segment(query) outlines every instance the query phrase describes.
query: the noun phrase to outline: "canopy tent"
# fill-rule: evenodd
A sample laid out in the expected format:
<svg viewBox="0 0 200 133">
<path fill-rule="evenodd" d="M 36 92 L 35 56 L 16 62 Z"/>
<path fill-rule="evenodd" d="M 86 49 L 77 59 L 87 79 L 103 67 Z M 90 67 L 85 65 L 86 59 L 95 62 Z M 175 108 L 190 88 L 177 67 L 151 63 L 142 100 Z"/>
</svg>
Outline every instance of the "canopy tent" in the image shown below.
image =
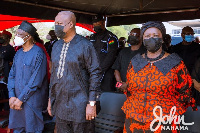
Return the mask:
<svg viewBox="0 0 200 133">
<path fill-rule="evenodd" d="M 17 16 L 29 17 L 34 18 L 42 19 L 53 20 L 58 12 L 62 10 L 70 10 L 76 13 L 77 21 L 78 23 L 82 23 L 91 24 L 91 19 L 93 15 L 100 14 L 107 16 L 107 26 L 119 25 L 126 24 L 132 24 L 141 23 L 152 20 L 168 21 L 183 20 L 196 19 L 200 18 L 200 9 L 199 11 L 200 4 L 199 0 L 140 0 L 98 0 L 100 1 L 94 0 L 28 0 L 30 1 L 24 0 L 1 0 L 0 4 L 1 4 L 0 14 L 7 14 Z"/>
<path fill-rule="evenodd" d="M 25 20 L 31 23 L 44 22 L 54 22 L 54 20 L 47 20 L 34 18 L 24 17 L 14 16 L 8 15 L 4 15 L 0 14 L 0 31 L 5 29 L 10 28 L 17 25 L 21 24 L 22 21 Z M 92 32 L 94 32 L 93 30 L 93 26 L 89 24 L 84 24 L 78 23 L 75 25 L 86 29 Z"/>
</svg>

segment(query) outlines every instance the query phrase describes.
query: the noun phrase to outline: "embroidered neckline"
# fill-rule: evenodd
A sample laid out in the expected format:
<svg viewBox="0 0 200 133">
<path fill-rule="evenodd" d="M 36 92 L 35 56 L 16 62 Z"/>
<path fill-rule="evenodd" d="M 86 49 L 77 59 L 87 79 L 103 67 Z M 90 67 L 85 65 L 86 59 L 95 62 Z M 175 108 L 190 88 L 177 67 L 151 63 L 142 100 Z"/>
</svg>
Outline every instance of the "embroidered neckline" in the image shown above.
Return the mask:
<svg viewBox="0 0 200 133">
<path fill-rule="evenodd" d="M 64 43 L 62 48 L 60 56 L 59 65 L 58 69 L 57 76 L 58 79 L 62 78 L 64 70 L 65 62 L 66 55 L 69 47 L 70 42 L 66 43 Z"/>
</svg>

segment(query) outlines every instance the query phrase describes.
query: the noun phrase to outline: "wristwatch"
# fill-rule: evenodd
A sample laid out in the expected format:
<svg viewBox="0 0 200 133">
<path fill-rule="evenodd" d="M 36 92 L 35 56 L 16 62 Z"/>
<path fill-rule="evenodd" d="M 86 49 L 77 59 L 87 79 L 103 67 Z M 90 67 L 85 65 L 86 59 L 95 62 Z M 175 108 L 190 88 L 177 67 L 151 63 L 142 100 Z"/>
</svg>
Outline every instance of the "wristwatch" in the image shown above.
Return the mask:
<svg viewBox="0 0 200 133">
<path fill-rule="evenodd" d="M 95 106 L 95 101 L 89 101 L 90 106 Z"/>
</svg>

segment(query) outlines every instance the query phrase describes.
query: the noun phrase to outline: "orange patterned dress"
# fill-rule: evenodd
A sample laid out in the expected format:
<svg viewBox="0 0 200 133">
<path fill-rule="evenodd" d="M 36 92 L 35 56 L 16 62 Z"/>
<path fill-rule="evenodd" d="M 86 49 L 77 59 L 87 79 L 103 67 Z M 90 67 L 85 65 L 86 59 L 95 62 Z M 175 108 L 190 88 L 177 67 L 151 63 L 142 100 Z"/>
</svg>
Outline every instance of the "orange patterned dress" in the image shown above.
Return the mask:
<svg viewBox="0 0 200 133">
<path fill-rule="evenodd" d="M 131 123 L 129 128 L 133 133 L 135 129 L 142 129 L 145 133 L 145 131 L 150 130 L 150 124 L 155 118 L 153 113 L 153 109 L 157 106 L 161 107 L 163 112 L 163 116 L 168 115 L 169 116 L 171 108 L 176 105 L 176 115 L 180 115 L 183 114 L 188 106 L 192 106 L 196 111 L 195 104 L 195 100 L 191 96 L 191 92 L 192 80 L 184 63 L 178 55 L 172 54 L 159 61 L 155 62 L 152 64 L 148 62 L 145 58 L 138 54 L 132 58 L 131 63 L 127 71 L 127 81 L 128 87 L 127 91 L 129 91 L 131 95 L 127 97 L 127 99 L 124 104 L 122 108 L 126 115 L 126 118 L 136 121 Z M 159 115 L 160 113 L 157 109 L 156 113 Z M 156 131 L 161 133 L 161 130 Z M 138 123 L 143 123 L 142 125 Z"/>
</svg>

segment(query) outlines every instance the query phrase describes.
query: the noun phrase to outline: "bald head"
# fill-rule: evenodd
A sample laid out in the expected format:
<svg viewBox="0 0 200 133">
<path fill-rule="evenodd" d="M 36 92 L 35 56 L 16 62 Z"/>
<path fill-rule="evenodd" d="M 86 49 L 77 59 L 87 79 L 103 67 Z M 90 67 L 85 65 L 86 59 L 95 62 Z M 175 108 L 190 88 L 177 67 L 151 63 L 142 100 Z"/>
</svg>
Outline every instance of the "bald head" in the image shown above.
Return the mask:
<svg viewBox="0 0 200 133">
<path fill-rule="evenodd" d="M 76 33 L 76 27 L 75 29 L 76 22 L 76 18 L 73 12 L 69 11 L 63 11 L 59 12 L 57 16 L 55 18 L 55 33 L 58 38 L 67 39 L 65 38 L 70 38 L 70 36 L 73 37 Z"/>
<path fill-rule="evenodd" d="M 75 27 L 76 23 L 76 18 L 74 13 L 70 11 L 61 11 L 61 13 L 60 11 L 56 17 L 58 16 L 62 16 L 64 20 L 68 21 L 66 20 L 71 21 L 72 21 L 72 22 Z"/>
</svg>

